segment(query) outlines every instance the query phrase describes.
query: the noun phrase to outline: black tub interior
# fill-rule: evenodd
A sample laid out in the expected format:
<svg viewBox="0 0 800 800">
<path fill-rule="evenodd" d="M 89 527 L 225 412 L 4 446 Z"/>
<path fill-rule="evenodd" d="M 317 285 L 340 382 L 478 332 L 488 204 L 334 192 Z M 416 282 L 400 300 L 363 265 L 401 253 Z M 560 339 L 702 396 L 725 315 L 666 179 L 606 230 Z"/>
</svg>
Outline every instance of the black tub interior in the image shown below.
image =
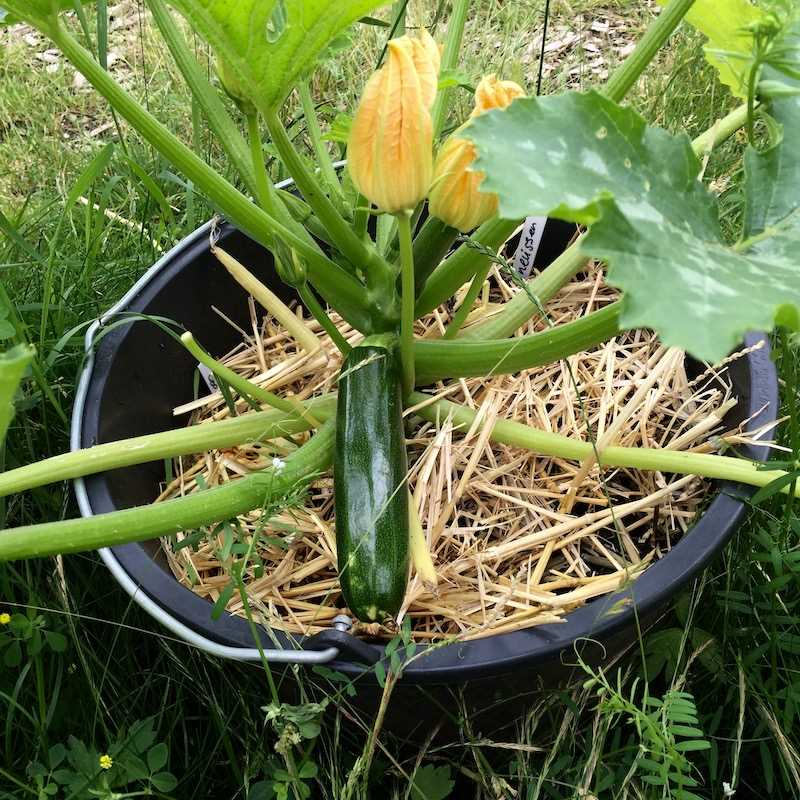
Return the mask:
<svg viewBox="0 0 800 800">
<path fill-rule="evenodd" d="M 184 426 L 187 418 L 173 418 L 172 408 L 191 398 L 195 362 L 180 345 L 151 323 L 139 322 L 119 327 L 103 338 L 95 349 L 95 360 L 82 417 L 82 446 Z M 125 310 L 169 317 L 190 330 L 215 357 L 221 355 L 240 342 L 240 335 L 222 315 L 244 328 L 250 327 L 246 295 L 209 253 L 207 233 L 199 233 L 167 260 L 149 282 L 125 305 Z M 156 541 L 114 548 L 115 556 L 133 579 L 164 608 L 211 639 L 234 645 L 253 646 L 245 620 L 225 615 L 213 622 L 209 613 L 210 604 L 173 580 Z M 589 632 L 598 612 L 588 607 L 572 614 L 566 624 L 481 640 L 463 646 L 438 650 L 419 669 L 434 677 L 437 671 L 502 669 L 529 659 L 533 650 L 558 652 L 575 637 Z M 702 520 L 667 557 L 653 566 L 635 583 L 636 591 L 653 607 L 663 602 L 708 560 L 731 533 L 741 512 L 741 503 L 722 492 Z M 86 480 L 87 495 L 94 514 L 152 502 L 165 473 L 163 461 L 112 471 Z M 726 420 L 732 426 L 767 405 L 759 420 L 775 419 L 776 383 L 767 348 L 732 363 L 730 375 L 740 402 Z M 240 232 L 224 228 L 220 243 L 263 281 L 289 300 L 291 294 L 276 278 L 270 255 Z M 627 625 L 624 614 L 608 623 L 610 633 Z M 750 455 L 764 459 L 767 450 L 761 447 Z M 279 634 L 279 642 L 292 645 Z"/>
</svg>

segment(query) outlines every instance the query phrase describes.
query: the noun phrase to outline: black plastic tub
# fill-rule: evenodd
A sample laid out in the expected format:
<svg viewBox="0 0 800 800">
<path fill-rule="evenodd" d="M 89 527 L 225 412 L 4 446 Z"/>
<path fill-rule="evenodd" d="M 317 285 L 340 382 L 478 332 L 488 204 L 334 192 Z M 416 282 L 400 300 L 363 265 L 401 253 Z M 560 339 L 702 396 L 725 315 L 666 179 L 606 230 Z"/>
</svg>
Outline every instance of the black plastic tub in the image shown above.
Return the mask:
<svg viewBox="0 0 800 800">
<path fill-rule="evenodd" d="M 517 718 L 525 707 L 522 697 L 543 687 L 562 685 L 568 678 L 578 642 L 588 663 L 604 662 L 624 651 L 637 638 L 634 605 L 640 627 L 652 624 L 674 596 L 721 550 L 743 517 L 749 488 L 722 482 L 704 514 L 672 550 L 622 592 L 593 601 L 568 615 L 565 622 L 434 649 L 409 665 L 396 689 L 395 716 L 388 723 L 409 733 L 417 723 L 429 727 L 452 705 L 451 691 L 458 691 L 471 713 L 485 712 L 485 725 L 477 718 L 475 731 Z M 72 449 L 186 425 L 186 418 L 173 418 L 171 410 L 191 396 L 195 363 L 183 348 L 153 324 L 141 323 L 118 326 L 92 347 L 99 321 L 87 336 L 88 361 L 80 384 L 72 422 Z M 188 237 L 157 263 L 103 320 L 107 321 L 122 312 L 139 312 L 173 318 L 192 331 L 215 356 L 237 344 L 237 332 L 210 308 L 214 306 L 234 321 L 244 324 L 248 309 L 244 292 L 210 254 L 207 225 Z M 100 551 L 115 577 L 144 608 L 177 635 L 217 655 L 243 659 L 258 657 L 249 627 L 243 619 L 226 614 L 212 620 L 210 604 L 174 580 L 157 542 L 144 542 Z M 372 667 L 384 652 L 381 644 L 356 640 L 342 626 L 302 641 L 277 632 L 263 632 L 263 646 L 273 649 L 272 660 L 319 662 L 347 675 L 359 675 L 357 704 L 365 709 L 373 708 L 380 694 Z M 75 483 L 82 514 L 89 515 L 152 502 L 163 476 L 163 461 L 106 472 Z M 729 375 L 740 403 L 725 420 L 729 426 L 752 417 L 752 427 L 774 420 L 778 406 L 777 382 L 767 341 L 763 346 L 732 362 Z M 277 280 L 269 254 L 241 233 L 227 227 L 222 233 L 223 246 L 286 299 L 292 294 Z M 746 448 L 745 456 L 765 460 L 768 447 Z M 750 334 L 746 343 L 750 347 L 764 338 Z"/>
</svg>

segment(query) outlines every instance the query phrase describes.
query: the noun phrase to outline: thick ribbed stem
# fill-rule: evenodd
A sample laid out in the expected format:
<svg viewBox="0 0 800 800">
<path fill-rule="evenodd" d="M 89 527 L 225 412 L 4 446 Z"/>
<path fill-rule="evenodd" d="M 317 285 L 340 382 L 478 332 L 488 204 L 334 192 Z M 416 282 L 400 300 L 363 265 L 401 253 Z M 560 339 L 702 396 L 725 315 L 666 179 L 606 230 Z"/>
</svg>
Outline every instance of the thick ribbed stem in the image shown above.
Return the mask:
<svg viewBox="0 0 800 800">
<path fill-rule="evenodd" d="M 177 499 L 95 516 L 9 529 L 0 533 L 0 561 L 4 561 L 71 553 L 145 540 L 194 529 L 232 518 L 258 507 L 275 501 L 329 468 L 332 460 L 335 429 L 331 419 L 306 444 L 286 458 L 281 469 L 272 468 L 214 488 L 195 492 Z"/>
</svg>

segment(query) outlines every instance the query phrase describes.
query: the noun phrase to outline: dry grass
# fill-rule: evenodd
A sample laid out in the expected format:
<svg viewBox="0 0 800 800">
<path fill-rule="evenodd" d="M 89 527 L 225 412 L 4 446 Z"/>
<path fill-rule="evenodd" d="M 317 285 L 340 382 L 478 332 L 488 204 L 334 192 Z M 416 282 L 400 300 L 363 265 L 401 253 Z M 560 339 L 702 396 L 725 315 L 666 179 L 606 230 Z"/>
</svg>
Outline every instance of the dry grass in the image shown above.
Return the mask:
<svg viewBox="0 0 800 800">
<path fill-rule="evenodd" d="M 707 480 L 620 469 L 599 471 L 594 463 L 577 464 L 490 442 L 489 433 L 495 419 L 511 419 L 580 439 L 595 438 L 600 447 L 614 444 L 712 452 L 719 446 L 721 417 L 736 403 L 722 374 L 712 369 L 690 381 L 681 351 L 663 348 L 651 333 L 632 330 L 595 349 L 551 365 L 511 375 L 466 379 L 438 385 L 432 390 L 479 411 L 470 430 L 457 430 L 448 418 L 435 425 L 421 421 L 408 409 L 409 481 L 437 571 L 438 587 L 432 590 L 413 575 L 400 617 L 410 616 L 414 638 L 428 642 L 448 637 L 471 638 L 553 622 L 590 599 L 616 590 L 665 553 L 689 527 L 708 494 Z M 249 601 L 264 624 L 307 635 L 322 630 L 344 609 L 337 578 L 332 480 L 326 477 L 316 481 L 302 507 L 289 509 L 266 521 L 258 510 L 240 519 L 243 540 L 256 539 L 257 560 L 247 568 Z M 242 331 L 243 343 L 223 359 L 226 364 L 261 386 L 304 399 L 334 390 L 341 357 L 326 335 L 321 352 L 308 356 L 268 316 L 260 320 L 251 302 L 252 330 Z M 177 461 L 175 479 L 163 490 L 162 499 L 196 491 L 199 485 L 218 485 L 265 466 L 290 451 L 294 443 L 276 439 Z M 213 602 L 228 582 L 232 557 L 220 557 L 224 534 L 207 536 L 197 548 L 172 549 L 175 540 L 164 542 L 171 566 L 179 580 Z M 546 307 L 553 324 L 577 318 L 616 299 L 616 293 L 602 282 L 602 271 L 596 266 L 563 289 Z M 517 290 L 495 269 L 468 321 L 470 325 L 494 311 Z M 193 411 L 192 420 L 227 417 L 230 412 L 218 393 L 182 405 L 175 413 Z M 442 307 L 417 324 L 418 337 L 439 337 L 453 309 Z M 340 320 L 337 325 L 351 344 L 360 336 Z M 235 595 L 228 604 L 229 612 L 242 614 L 242 600 Z M 389 636 L 392 630 L 372 626 L 359 632 Z M 524 331 L 542 330 L 544 322 L 528 323 Z M 237 411 L 245 414 L 249 408 L 240 401 Z"/>
</svg>

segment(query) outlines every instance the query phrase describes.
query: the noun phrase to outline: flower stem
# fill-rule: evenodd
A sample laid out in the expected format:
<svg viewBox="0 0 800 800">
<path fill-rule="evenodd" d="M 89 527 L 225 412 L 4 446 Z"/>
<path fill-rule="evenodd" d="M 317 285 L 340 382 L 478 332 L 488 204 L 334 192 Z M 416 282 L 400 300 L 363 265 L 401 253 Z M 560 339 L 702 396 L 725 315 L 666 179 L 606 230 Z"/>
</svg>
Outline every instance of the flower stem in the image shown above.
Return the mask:
<svg viewBox="0 0 800 800">
<path fill-rule="evenodd" d="M 201 527 L 234 517 L 279 498 L 300 484 L 304 484 L 329 468 L 332 460 L 335 433 L 333 420 L 329 420 L 309 441 L 286 458 L 282 470 L 270 468 L 214 488 L 195 492 L 176 499 L 90 517 L 27 526 L 5 530 L 0 537 L 0 561 L 5 561 L 84 551 L 138 541 L 142 541 Z"/>
<path fill-rule="evenodd" d="M 457 67 L 469 5 L 469 0 L 455 0 L 449 21 L 441 63 L 441 71 L 452 70 Z M 450 87 L 438 90 L 432 111 L 433 131 L 434 141 L 439 137 L 446 118 L 452 89 Z"/>
<path fill-rule="evenodd" d="M 462 244 L 454 253 L 433 270 L 419 294 L 415 312 L 418 317 L 425 316 L 449 298 L 465 283 L 472 278 L 480 268 L 491 260 L 484 253 Z M 517 220 L 504 220 L 496 217 L 482 225 L 471 235 L 471 239 L 488 250 L 497 250 L 511 235 L 521 222 Z"/>
<path fill-rule="evenodd" d="M 297 287 L 298 293 L 304 305 L 310 312 L 329 336 L 341 353 L 345 355 L 349 352 L 351 348 L 325 310 L 320 304 L 313 292 L 306 283 Z"/>
<path fill-rule="evenodd" d="M 415 386 L 414 368 L 414 324 L 415 316 L 414 309 L 415 297 L 414 284 L 415 286 L 413 247 L 410 221 L 411 215 L 407 212 L 400 212 L 397 216 L 400 251 L 401 277 L 402 290 L 401 295 L 401 329 L 400 344 L 403 375 L 404 392 L 408 394 Z"/>
<path fill-rule="evenodd" d="M 415 285 L 417 294 L 421 293 L 426 282 L 432 273 L 441 263 L 455 242 L 459 232 L 434 216 L 430 215 L 424 222 L 414 238 Z"/>
<path fill-rule="evenodd" d="M 493 263 L 487 259 L 487 263 L 480 268 L 473 277 L 472 282 L 461 304 L 446 329 L 442 338 L 447 340 L 455 338 L 461 329 L 472 309 L 475 301 L 481 290 Z"/>
<path fill-rule="evenodd" d="M 273 189 L 267 175 L 260 131 L 258 114 L 254 112 L 246 116 L 250 154 L 251 161 L 256 181 L 256 196 L 261 207 L 269 213 L 273 213 L 274 206 L 272 194 Z"/>
<path fill-rule="evenodd" d="M 375 249 L 359 238 L 351 227 L 340 215 L 329 199 L 319 187 L 317 178 L 310 172 L 292 143 L 275 110 L 268 108 L 261 109 L 274 145 L 287 169 L 292 176 L 303 198 L 311 207 L 322 224 L 326 227 L 338 249 L 350 262 L 364 271 L 368 278 L 374 281 L 374 285 L 381 285 L 380 276 L 394 275 L 391 266 L 381 258 Z"/>
<path fill-rule="evenodd" d="M 232 387 L 241 395 L 271 406 L 276 409 L 306 419 L 312 428 L 320 424 L 307 409 L 298 401 L 283 398 L 258 386 L 222 364 L 207 353 L 196 341 L 191 332 L 187 331 L 181 335 L 180 340 L 184 346 L 199 362 L 207 367 L 217 376 Z"/>
<path fill-rule="evenodd" d="M 0 473 L 0 497 L 20 492 L 48 484 L 142 463 L 240 445 L 246 442 L 282 438 L 306 431 L 314 427 L 309 419 L 302 419 L 294 408 L 290 413 L 274 410 L 248 413 L 232 418 L 106 443 L 56 456 Z M 325 421 L 334 414 L 336 399 L 333 394 L 306 401 L 307 410 L 316 418 Z"/>
<path fill-rule="evenodd" d="M 696 0 L 672 0 L 651 24 L 638 42 L 635 48 L 620 66 L 615 70 L 604 87 L 603 92 L 607 97 L 619 103 L 636 82 L 661 47 L 671 35 Z"/>
<path fill-rule="evenodd" d="M 762 470 L 756 462 L 740 458 L 660 449 L 609 446 L 599 452 L 600 465 L 692 475 L 738 482 L 759 487 L 765 486 L 786 474 L 783 470 Z M 494 423 L 490 439 L 498 443 L 523 448 L 542 455 L 578 461 L 594 456 L 594 447 L 592 443 L 537 429 L 521 423 L 508 420 L 500 420 Z M 409 397 L 409 403 L 422 406 L 413 412 L 427 421 L 437 424 L 450 417 L 457 426 L 467 428 L 473 423 L 478 411 L 441 398 L 430 403 L 431 396 L 414 391 Z M 800 487 L 796 487 L 794 496 L 800 496 Z"/>
<path fill-rule="evenodd" d="M 331 199 L 340 211 L 344 209 L 344 198 L 338 176 L 328 151 L 322 138 L 322 134 L 310 88 L 307 80 L 303 80 L 298 83 L 298 93 L 300 98 L 308 134 L 317 159 L 320 172 L 326 183 L 331 194 Z"/>
</svg>

